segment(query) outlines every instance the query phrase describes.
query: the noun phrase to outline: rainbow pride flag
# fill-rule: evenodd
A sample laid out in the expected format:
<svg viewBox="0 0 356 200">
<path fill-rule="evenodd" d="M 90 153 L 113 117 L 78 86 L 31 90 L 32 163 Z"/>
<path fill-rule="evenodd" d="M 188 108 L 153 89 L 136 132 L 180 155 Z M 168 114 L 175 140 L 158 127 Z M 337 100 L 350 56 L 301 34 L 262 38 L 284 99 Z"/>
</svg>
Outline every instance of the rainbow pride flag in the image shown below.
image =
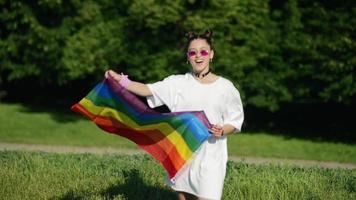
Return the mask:
<svg viewBox="0 0 356 200">
<path fill-rule="evenodd" d="M 204 112 L 200 111 L 186 112 L 158 113 L 151 109 L 138 98 L 112 79 L 106 79 L 95 86 L 82 100 L 71 107 L 72 110 L 83 115 L 91 120 L 102 129 L 110 133 L 122 136 L 136 143 L 138 146 L 146 151 L 162 164 L 171 179 L 175 177 L 188 161 L 193 158 L 194 154 L 199 148 L 211 135 L 208 130 L 211 126 Z"/>
</svg>

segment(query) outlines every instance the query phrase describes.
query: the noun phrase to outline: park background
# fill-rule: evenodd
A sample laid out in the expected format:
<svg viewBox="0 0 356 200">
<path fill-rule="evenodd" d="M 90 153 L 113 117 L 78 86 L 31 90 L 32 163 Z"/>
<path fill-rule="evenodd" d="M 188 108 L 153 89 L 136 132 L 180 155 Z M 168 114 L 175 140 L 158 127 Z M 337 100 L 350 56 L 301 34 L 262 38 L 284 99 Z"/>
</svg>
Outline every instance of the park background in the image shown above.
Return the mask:
<svg viewBox="0 0 356 200">
<path fill-rule="evenodd" d="M 94 1 L 72 0 L 53 0 L 21 1 L 1 0 L 0 20 L 0 144 L 22 144 L 125 148 L 136 149 L 135 145 L 123 139 L 102 132 L 92 124 L 69 110 L 70 106 L 81 99 L 97 83 L 103 79 L 104 72 L 109 68 L 129 74 L 131 79 L 148 83 L 158 81 L 169 75 L 188 72 L 190 68 L 186 63 L 184 33 L 191 30 L 202 32 L 210 27 L 214 32 L 215 57 L 211 69 L 216 73 L 230 79 L 240 91 L 245 111 L 245 120 L 242 133 L 229 137 L 229 155 L 234 156 L 258 157 L 323 161 L 356 164 L 355 116 L 355 52 L 356 6 L 354 1 L 258 0 L 174 0 L 170 1 L 156 0 L 102 0 Z M 0 199 L 102 199 L 173 199 L 175 194 L 163 186 L 163 169 L 157 172 L 158 164 L 144 154 L 139 156 L 76 154 L 64 154 L 2 150 L 0 156 L 0 187 Z M 311 168 L 280 165 L 255 165 L 242 162 L 230 162 L 224 191 L 224 199 L 351 199 L 356 197 L 356 173 L 354 169 L 327 169 L 316 167 Z"/>
</svg>

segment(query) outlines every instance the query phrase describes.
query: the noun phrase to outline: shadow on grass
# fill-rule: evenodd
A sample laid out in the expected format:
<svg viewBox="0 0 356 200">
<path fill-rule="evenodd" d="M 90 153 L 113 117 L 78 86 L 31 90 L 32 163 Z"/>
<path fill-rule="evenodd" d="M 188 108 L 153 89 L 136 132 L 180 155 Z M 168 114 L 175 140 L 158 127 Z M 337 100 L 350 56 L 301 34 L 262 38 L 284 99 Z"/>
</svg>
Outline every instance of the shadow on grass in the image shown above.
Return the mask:
<svg viewBox="0 0 356 200">
<path fill-rule="evenodd" d="M 47 113 L 54 120 L 61 123 L 71 122 L 80 120 L 84 118 L 70 110 L 70 107 L 79 101 L 88 94 L 88 93 L 101 79 L 95 76 L 93 77 L 87 77 L 86 79 L 73 81 L 65 85 L 47 84 L 38 80 L 38 77 L 31 77 L 25 78 L 20 81 L 14 81 L 10 83 L 5 81 L 3 87 L 7 94 L 1 101 L 6 103 L 15 104 L 13 103 L 20 104 L 22 108 L 18 111 L 26 113 Z"/>
<path fill-rule="evenodd" d="M 326 111 L 320 108 L 318 109 L 299 106 L 290 108 L 274 113 L 257 109 L 245 108 L 245 120 L 243 128 L 242 127 L 243 132 L 256 133 L 262 132 L 272 135 L 282 136 L 287 139 L 297 138 L 311 141 L 324 142 L 333 142 L 349 144 L 356 144 L 356 127 L 352 117 L 348 117 L 346 113 L 351 112 L 355 108 L 344 108 L 336 110 L 330 110 Z M 88 119 L 70 110 L 71 104 L 55 104 L 51 105 L 47 104 L 27 104 L 21 103 L 18 112 L 29 113 L 44 113 L 49 115 L 54 121 L 61 123 L 69 123 Z M 169 112 L 168 108 L 164 106 L 153 109 L 159 112 Z"/>
<path fill-rule="evenodd" d="M 19 112 L 28 113 L 45 113 L 49 115 L 54 121 L 61 123 L 65 123 L 74 122 L 80 120 L 87 119 L 82 116 L 72 111 L 70 108 L 73 105 L 67 104 L 56 105 L 36 104 L 22 104 L 20 108 L 18 110 Z"/>
<path fill-rule="evenodd" d="M 297 104 L 293 102 L 281 104 L 278 111 L 272 112 L 265 109 L 251 106 L 245 106 L 245 125 L 242 132 L 257 132 L 261 131 L 270 134 L 275 134 L 283 136 L 287 138 L 298 138 L 316 141 L 324 141 L 339 142 L 351 144 L 356 144 L 356 124 L 353 116 L 356 111 L 356 104 L 353 102 L 349 104 L 316 102 L 314 103 L 309 102 L 303 103 L 300 99 Z M 37 77 L 30 77 L 16 81 L 8 82 L 3 79 L 2 88 L 7 93 L 3 100 L 23 104 L 20 112 L 35 113 L 46 113 L 50 115 L 53 120 L 62 123 L 66 123 L 84 119 L 83 117 L 71 111 L 70 107 L 82 98 L 103 78 L 102 74 L 96 74 L 85 78 L 76 80 L 61 86 L 56 84 L 50 85 L 45 84 L 39 81 Z M 157 109 L 159 111 L 167 112 L 169 111 L 165 106 Z M 32 87 L 29 92 L 29 82 Z M 114 67 L 119 70 L 121 71 L 120 67 Z"/>
<path fill-rule="evenodd" d="M 266 110 L 249 107 L 245 108 L 245 121 L 243 129 L 246 132 L 256 133 L 263 132 L 272 135 L 282 136 L 287 139 L 298 138 L 313 141 L 324 142 L 335 142 L 349 144 L 356 144 L 356 124 L 353 117 L 350 117 L 350 114 L 356 112 L 356 105 L 350 105 L 350 106 L 335 104 L 289 104 L 281 107 L 280 111 L 274 112 L 266 111 Z"/>
<path fill-rule="evenodd" d="M 137 170 L 131 170 L 129 171 L 124 171 L 123 174 L 125 180 L 125 184 L 119 185 L 113 185 L 107 188 L 101 192 L 101 196 L 111 199 L 118 195 L 121 195 L 127 199 L 133 200 L 150 199 L 176 199 L 176 194 L 172 191 L 168 189 L 164 188 L 154 187 L 156 186 L 149 185 L 143 181 L 139 174 Z"/>
<path fill-rule="evenodd" d="M 124 180 L 124 184 L 114 184 L 103 190 L 97 195 L 90 192 L 86 196 L 86 192 L 81 193 L 81 192 L 77 193 L 73 191 L 70 191 L 58 199 L 64 200 L 88 199 L 88 195 L 92 194 L 93 195 L 98 196 L 103 199 L 113 199 L 118 197 L 122 197 L 125 199 L 133 200 L 152 199 L 158 200 L 162 199 L 177 199 L 176 194 L 171 190 L 146 184 L 140 176 L 138 171 L 134 169 L 129 171 L 123 171 Z"/>
<path fill-rule="evenodd" d="M 77 102 L 73 101 L 72 103 L 64 102 L 60 104 L 56 104 L 40 103 L 42 104 L 34 103 L 29 104 L 21 103 L 16 103 L 20 105 L 21 105 L 17 111 L 19 112 L 26 113 L 45 113 L 49 115 L 54 121 L 61 123 L 67 123 L 74 122 L 80 120 L 87 120 L 86 118 L 79 114 L 71 110 L 71 106 L 80 101 L 78 100 Z M 168 108 L 165 106 L 159 106 L 161 107 L 154 108 L 155 111 L 163 113 L 166 112 L 170 112 Z M 148 106 L 145 100 L 145 98 L 140 98 L 140 100 Z"/>
</svg>

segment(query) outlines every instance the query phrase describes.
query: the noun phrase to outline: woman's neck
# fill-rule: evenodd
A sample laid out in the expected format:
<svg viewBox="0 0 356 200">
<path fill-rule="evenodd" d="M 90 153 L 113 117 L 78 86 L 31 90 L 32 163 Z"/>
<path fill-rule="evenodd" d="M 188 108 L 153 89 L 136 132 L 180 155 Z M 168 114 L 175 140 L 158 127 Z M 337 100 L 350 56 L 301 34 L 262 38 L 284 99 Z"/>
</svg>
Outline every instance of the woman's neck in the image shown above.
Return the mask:
<svg viewBox="0 0 356 200">
<path fill-rule="evenodd" d="M 201 79 L 202 79 L 211 73 L 210 69 L 211 68 L 207 67 L 206 68 L 199 72 L 193 70 L 193 74 L 196 78 Z"/>
<path fill-rule="evenodd" d="M 202 79 L 207 76 L 210 72 L 210 70 L 209 68 L 206 72 L 202 71 L 203 72 L 193 72 L 194 76 L 200 79 Z"/>
</svg>

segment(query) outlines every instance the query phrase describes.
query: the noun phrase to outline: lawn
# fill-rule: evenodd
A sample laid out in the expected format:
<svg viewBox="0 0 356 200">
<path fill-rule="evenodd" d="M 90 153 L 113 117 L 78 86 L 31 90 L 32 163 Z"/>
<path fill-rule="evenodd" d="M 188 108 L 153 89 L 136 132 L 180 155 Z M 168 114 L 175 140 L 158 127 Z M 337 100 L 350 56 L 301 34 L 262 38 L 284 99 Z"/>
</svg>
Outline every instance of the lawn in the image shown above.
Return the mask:
<svg viewBox="0 0 356 200">
<path fill-rule="evenodd" d="M 121 148 L 137 148 L 133 143 L 124 138 L 108 134 L 102 131 L 92 123 L 81 116 L 71 112 L 69 108 L 65 110 L 54 109 L 30 106 L 25 106 L 21 104 L 0 103 L 0 142 L 19 143 L 60 145 L 79 146 L 91 146 Z M 263 132 L 253 133 L 247 133 L 245 132 L 229 136 L 228 141 L 229 155 L 267 157 L 329 161 L 356 163 L 356 146 L 351 144 L 303 139 L 271 134 Z"/>
<path fill-rule="evenodd" d="M 124 156 L 123 155 L 66 154 L 10 151 L 0 151 L 0 199 L 128 199 L 132 200 L 139 199 L 176 199 L 175 193 L 164 185 L 165 175 L 163 169 L 157 162 L 147 155 Z M 238 199 L 251 200 L 262 199 L 266 200 L 285 199 L 295 200 L 306 199 L 356 199 L 356 170 L 336 169 L 304 168 L 276 165 L 252 165 L 229 162 L 224 186 L 223 199 Z"/>
</svg>

